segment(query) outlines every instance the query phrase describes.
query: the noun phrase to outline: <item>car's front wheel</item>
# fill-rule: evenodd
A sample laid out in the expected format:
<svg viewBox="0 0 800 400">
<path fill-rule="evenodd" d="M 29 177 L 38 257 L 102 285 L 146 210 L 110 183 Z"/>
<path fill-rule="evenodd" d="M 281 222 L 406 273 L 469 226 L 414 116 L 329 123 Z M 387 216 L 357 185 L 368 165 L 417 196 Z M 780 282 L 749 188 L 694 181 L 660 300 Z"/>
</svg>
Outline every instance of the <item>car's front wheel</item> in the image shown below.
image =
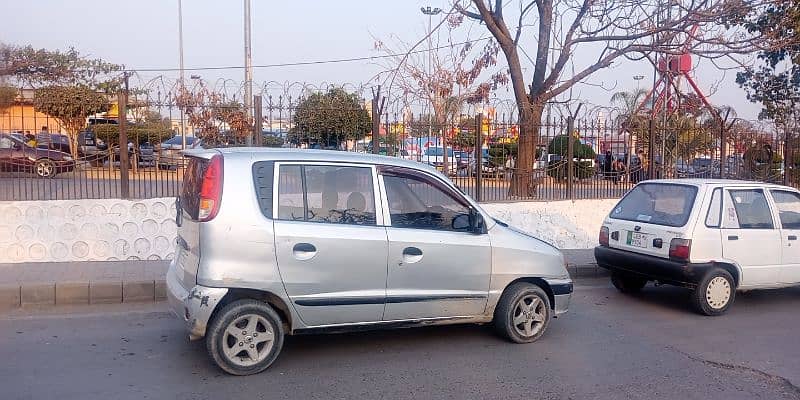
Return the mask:
<svg viewBox="0 0 800 400">
<path fill-rule="evenodd" d="M 642 290 L 647 283 L 646 279 L 634 276 L 617 271 L 613 271 L 611 274 L 611 281 L 614 287 L 623 293 L 636 293 Z"/>
<path fill-rule="evenodd" d="M 692 299 L 696 309 L 702 314 L 709 316 L 717 316 L 725 313 L 734 301 L 735 297 L 735 283 L 730 273 L 724 269 L 716 268 L 707 273 L 694 290 L 692 294 Z"/>
<path fill-rule="evenodd" d="M 56 175 L 56 168 L 55 164 L 52 160 L 48 159 L 40 159 L 35 162 L 34 168 L 34 173 L 38 176 L 42 178 L 50 178 Z"/>
<path fill-rule="evenodd" d="M 494 326 L 499 334 L 516 343 L 529 343 L 538 340 L 544 333 L 549 325 L 551 318 L 551 309 L 548 295 L 538 286 L 524 282 L 518 282 L 507 288 L 501 297 L 496 308 L 494 318 Z"/>
<path fill-rule="evenodd" d="M 266 303 L 250 299 L 245 299 L 233 302 L 225 306 L 215 318 L 208 328 L 206 339 L 207 350 L 214 362 L 225 372 L 235 375 L 249 375 L 261 372 L 270 366 L 278 356 L 282 348 L 284 337 L 283 325 L 277 313 Z"/>
</svg>

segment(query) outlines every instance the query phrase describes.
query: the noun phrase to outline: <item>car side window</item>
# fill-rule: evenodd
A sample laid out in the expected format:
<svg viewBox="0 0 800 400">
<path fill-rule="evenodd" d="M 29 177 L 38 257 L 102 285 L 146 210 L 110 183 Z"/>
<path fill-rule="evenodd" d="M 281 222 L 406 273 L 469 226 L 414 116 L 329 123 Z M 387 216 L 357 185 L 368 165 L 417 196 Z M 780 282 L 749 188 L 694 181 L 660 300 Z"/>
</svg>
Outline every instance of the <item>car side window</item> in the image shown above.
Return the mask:
<svg viewBox="0 0 800 400">
<path fill-rule="evenodd" d="M 744 229 L 774 229 L 772 215 L 763 190 L 759 189 L 738 189 L 729 191 L 730 196 L 738 221 L 739 228 Z"/>
<path fill-rule="evenodd" d="M 708 210 L 705 223 L 707 227 L 716 228 L 720 227 L 721 222 L 722 210 L 722 190 L 719 188 L 713 190 L 711 201 Z"/>
<path fill-rule="evenodd" d="M 371 168 L 344 166 L 318 166 L 282 165 L 279 171 L 278 196 L 278 220 L 284 220 L 359 225 L 376 225 L 376 216 L 372 172 Z"/>
<path fill-rule="evenodd" d="M 0 137 L 0 149 L 11 149 L 15 146 L 12 145 L 14 144 L 13 140 L 7 137 Z"/>
<path fill-rule="evenodd" d="M 783 229 L 800 229 L 800 195 L 794 192 L 779 190 L 772 190 L 771 193 L 779 214 L 781 225 Z"/>
<path fill-rule="evenodd" d="M 456 222 L 456 217 L 470 214 L 470 208 L 467 202 L 444 190 L 428 178 L 411 174 L 384 174 L 383 179 L 389 208 L 392 227 L 452 231 L 468 231 L 470 227 L 466 227 Z"/>
</svg>

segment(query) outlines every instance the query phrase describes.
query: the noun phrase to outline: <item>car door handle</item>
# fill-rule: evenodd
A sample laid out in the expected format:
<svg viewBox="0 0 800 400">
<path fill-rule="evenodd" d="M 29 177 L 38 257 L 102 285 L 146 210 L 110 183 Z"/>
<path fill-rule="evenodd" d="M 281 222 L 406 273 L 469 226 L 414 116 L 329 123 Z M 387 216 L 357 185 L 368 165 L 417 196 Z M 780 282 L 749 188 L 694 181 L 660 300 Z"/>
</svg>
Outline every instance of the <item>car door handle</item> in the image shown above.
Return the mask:
<svg viewBox="0 0 800 400">
<path fill-rule="evenodd" d="M 298 243 L 293 246 L 293 256 L 298 260 L 303 261 L 308 260 L 312 258 L 316 255 L 317 251 L 316 247 L 314 245 L 307 243 Z"/>
<path fill-rule="evenodd" d="M 793 235 L 789 235 L 787 239 L 791 241 L 793 241 L 797 240 L 797 236 Z"/>
<path fill-rule="evenodd" d="M 728 238 L 728 240 L 737 240 L 740 238 L 736 235 L 729 235 Z"/>
<path fill-rule="evenodd" d="M 402 260 L 400 265 L 407 264 L 413 264 L 419 262 L 423 257 L 423 252 L 419 248 L 413 247 L 405 247 L 402 253 Z"/>
</svg>

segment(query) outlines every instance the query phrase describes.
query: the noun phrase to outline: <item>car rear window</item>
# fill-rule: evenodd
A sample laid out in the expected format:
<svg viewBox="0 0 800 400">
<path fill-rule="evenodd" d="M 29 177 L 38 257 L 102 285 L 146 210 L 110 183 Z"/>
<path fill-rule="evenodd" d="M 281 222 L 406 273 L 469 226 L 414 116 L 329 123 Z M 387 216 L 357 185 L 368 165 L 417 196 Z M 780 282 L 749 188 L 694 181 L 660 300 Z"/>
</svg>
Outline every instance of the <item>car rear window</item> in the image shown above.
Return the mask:
<svg viewBox="0 0 800 400">
<path fill-rule="evenodd" d="M 697 187 L 688 185 L 656 183 L 639 184 L 627 194 L 616 206 L 609 216 L 614 219 L 633 221 L 659 225 L 678 227 L 683 226 L 687 223 L 690 214 L 697 194 Z"/>
<path fill-rule="evenodd" d="M 190 217 L 194 221 L 198 220 L 200 195 L 204 175 L 209 164 L 209 160 L 196 157 L 188 157 L 188 164 L 184 175 L 183 184 L 180 200 L 181 207 Z"/>
</svg>

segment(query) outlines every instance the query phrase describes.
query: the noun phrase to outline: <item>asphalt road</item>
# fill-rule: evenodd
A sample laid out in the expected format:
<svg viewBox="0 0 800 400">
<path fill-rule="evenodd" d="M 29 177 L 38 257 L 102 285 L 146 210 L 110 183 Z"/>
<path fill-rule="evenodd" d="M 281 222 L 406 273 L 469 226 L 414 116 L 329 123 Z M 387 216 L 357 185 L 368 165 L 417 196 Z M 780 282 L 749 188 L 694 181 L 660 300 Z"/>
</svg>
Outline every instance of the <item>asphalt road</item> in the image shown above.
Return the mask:
<svg viewBox="0 0 800 400">
<path fill-rule="evenodd" d="M 24 311 L 0 317 L 0 399 L 204 399 L 209 398 L 278 399 L 672 399 L 800 399 L 800 363 L 800 319 L 794 317 L 800 304 L 800 289 L 757 292 L 741 295 L 727 316 L 713 318 L 690 313 L 685 291 L 671 287 L 649 288 L 635 299 L 615 292 L 604 279 L 577 286 L 572 312 L 554 321 L 544 338 L 535 344 L 517 345 L 500 340 L 485 326 L 440 327 L 340 335 L 301 336 L 288 338 L 277 362 L 263 374 L 247 377 L 229 377 L 214 367 L 205 354 L 204 343 L 184 340 L 181 323 L 166 312 L 164 304 L 138 306 L 131 310 L 129 305 L 30 312 Z"/>
</svg>

